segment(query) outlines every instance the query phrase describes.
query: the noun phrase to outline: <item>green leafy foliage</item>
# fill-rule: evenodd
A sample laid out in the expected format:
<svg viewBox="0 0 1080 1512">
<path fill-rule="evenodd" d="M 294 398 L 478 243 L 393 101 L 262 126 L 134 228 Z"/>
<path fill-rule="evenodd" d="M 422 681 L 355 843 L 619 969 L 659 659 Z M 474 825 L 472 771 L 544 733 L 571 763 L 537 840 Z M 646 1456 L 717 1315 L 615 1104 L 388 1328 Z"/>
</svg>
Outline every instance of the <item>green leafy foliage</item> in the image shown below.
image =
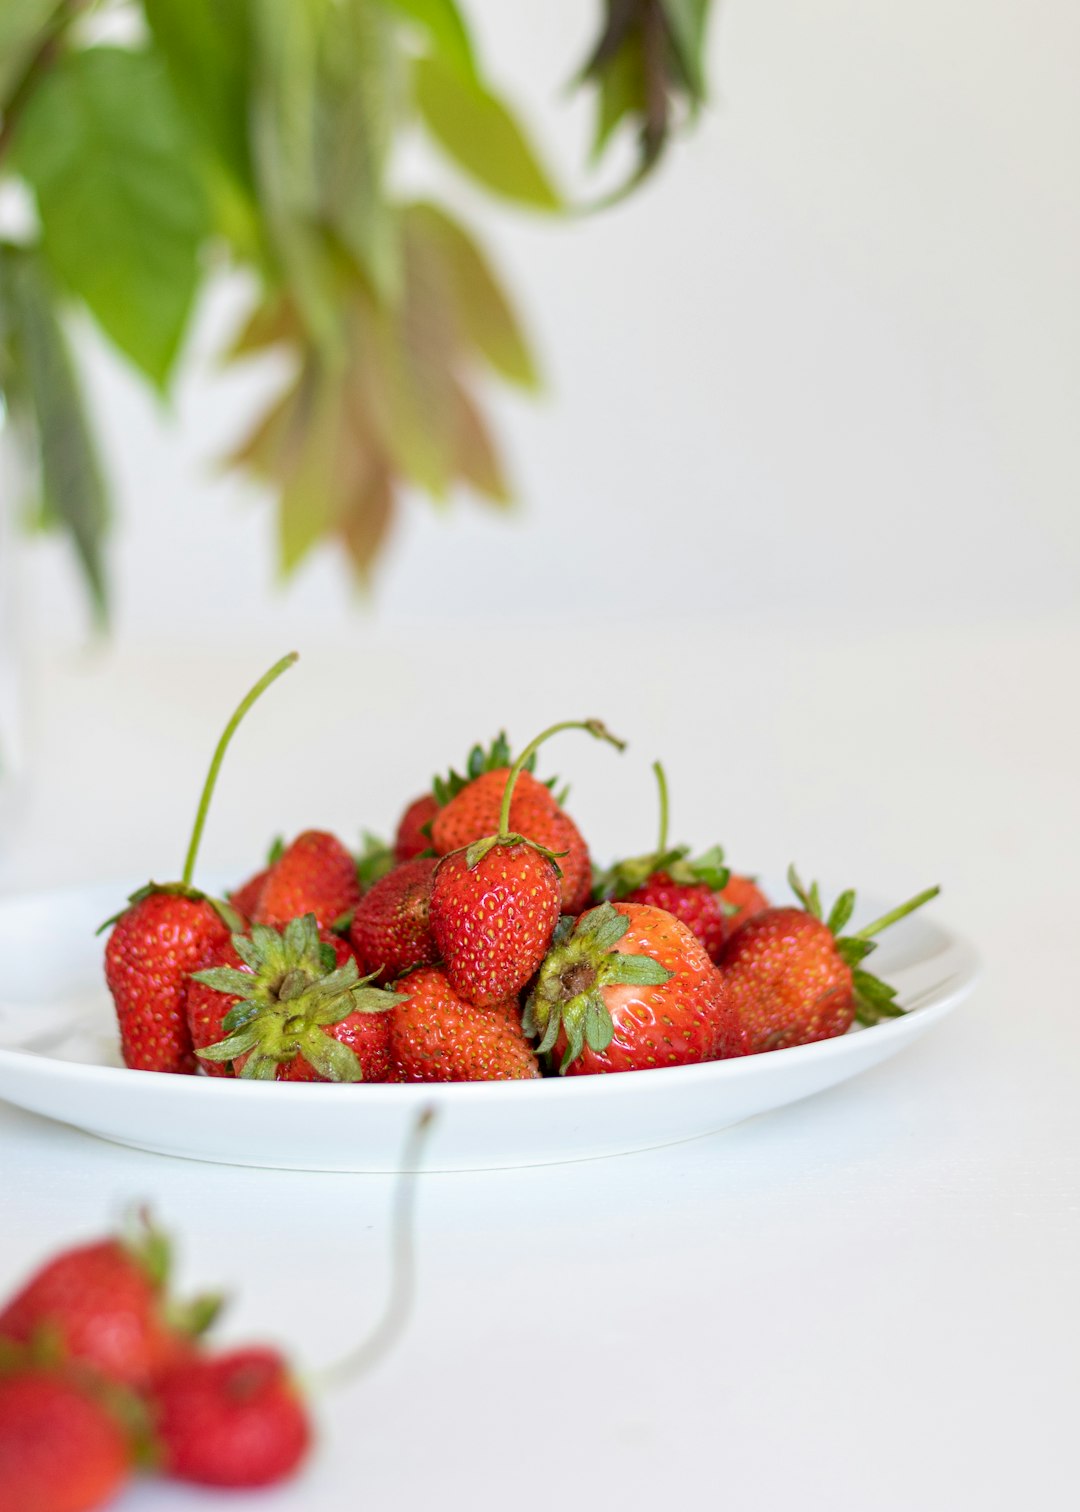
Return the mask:
<svg viewBox="0 0 1080 1512">
<path fill-rule="evenodd" d="M 466 77 L 436 56 L 419 58 L 415 70 L 415 96 L 419 112 L 433 137 L 459 167 L 487 188 L 505 198 L 541 210 L 554 211 L 562 208 L 561 196 L 507 105 L 477 79 Z"/>
<path fill-rule="evenodd" d="M 34 190 L 42 222 L 42 251 L 57 280 L 69 291 L 84 300 L 108 335 L 156 384 L 164 385 L 176 356 L 199 278 L 198 253 L 208 223 L 203 188 L 191 161 L 191 135 L 176 104 L 160 59 L 152 52 L 100 47 L 66 53 L 44 78 L 26 110 L 16 141 L 15 162 Z"/>
<path fill-rule="evenodd" d="M 57 9 L 57 0 L 7 0 L 0 7 L 0 98 L 6 99 L 19 82 L 39 45 Z"/>
<path fill-rule="evenodd" d="M 466 80 L 476 78 L 477 70 L 471 38 L 459 8 L 450 0 L 381 0 L 385 7 L 416 24 L 444 64 L 459 73 Z"/>
</svg>

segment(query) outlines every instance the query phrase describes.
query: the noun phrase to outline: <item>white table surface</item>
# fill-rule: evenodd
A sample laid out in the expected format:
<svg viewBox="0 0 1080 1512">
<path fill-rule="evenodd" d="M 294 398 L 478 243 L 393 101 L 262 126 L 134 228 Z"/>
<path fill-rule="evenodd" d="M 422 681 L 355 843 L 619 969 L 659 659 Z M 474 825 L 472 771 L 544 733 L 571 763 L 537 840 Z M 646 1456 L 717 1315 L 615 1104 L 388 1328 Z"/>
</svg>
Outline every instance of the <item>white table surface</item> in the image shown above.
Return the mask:
<svg viewBox="0 0 1080 1512">
<path fill-rule="evenodd" d="M 207 837 L 207 865 L 256 854 L 272 833 L 325 822 L 351 837 L 362 823 L 384 827 L 433 769 L 506 719 L 518 740 L 560 714 L 599 713 L 634 740 L 635 757 L 617 758 L 565 735 L 550 764 L 575 778 L 572 807 L 600 851 L 645 848 L 653 825 L 648 760 L 664 753 L 675 792 L 675 829 L 704 844 L 722 837 L 736 865 L 776 872 L 794 855 L 807 872 L 901 898 L 933 879 L 944 884 L 939 916 L 973 937 L 985 957 L 985 978 L 970 1004 L 905 1055 L 845 1087 L 707 1139 L 635 1157 L 534 1170 L 421 1178 L 418 1196 L 419 1299 L 405 1338 L 380 1368 L 320 1407 L 321 1444 L 301 1480 L 249 1504 L 299 1512 L 352 1508 L 728 1507 L 733 1512 L 987 1512 L 1074 1507 L 1075 1420 L 1080 1402 L 1080 1035 L 1076 983 L 1080 631 L 1056 626 L 823 635 L 539 636 L 500 648 L 486 635 L 392 642 L 361 623 L 350 646 L 311 650 L 237 738 Z M 0 1294 L 57 1246 L 102 1231 L 131 1199 L 147 1198 L 182 1239 L 182 1282 L 233 1290 L 228 1339 L 274 1338 L 313 1368 L 376 1318 L 387 1283 L 391 1178 L 284 1173 L 188 1163 L 119 1149 L 0 1105 Z M 202 769 L 228 705 L 283 646 L 42 660 L 35 671 L 33 769 L 0 845 L 0 889 L 175 870 Z M 235 1499 L 146 1483 L 122 1499 L 123 1512 L 237 1506 Z"/>
</svg>

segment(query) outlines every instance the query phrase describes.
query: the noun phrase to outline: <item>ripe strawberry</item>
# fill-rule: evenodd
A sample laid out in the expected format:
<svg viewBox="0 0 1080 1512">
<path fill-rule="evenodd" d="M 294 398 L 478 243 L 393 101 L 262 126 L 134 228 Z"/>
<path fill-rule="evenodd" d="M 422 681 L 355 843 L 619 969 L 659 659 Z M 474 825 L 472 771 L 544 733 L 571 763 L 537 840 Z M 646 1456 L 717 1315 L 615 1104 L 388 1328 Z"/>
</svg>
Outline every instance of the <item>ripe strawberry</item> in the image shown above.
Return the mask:
<svg viewBox="0 0 1080 1512">
<path fill-rule="evenodd" d="M 564 920 L 525 1009 L 525 1032 L 539 1036 L 538 1054 L 553 1049 L 561 1058 L 560 1073 L 583 1074 L 637 1070 L 737 1056 L 746 1053 L 745 1035 L 724 982 L 699 941 L 686 926 L 661 909 L 627 902 L 604 903 L 582 915 L 575 927 Z"/>
<path fill-rule="evenodd" d="M 399 865 L 376 883 L 364 896 L 357 907 L 350 930 L 350 939 L 363 970 L 379 974 L 384 981 L 390 981 L 415 967 L 437 961 L 439 953 L 430 925 L 431 879 L 438 862 L 432 857 L 417 857 Z"/>
<path fill-rule="evenodd" d="M 90 1512 L 111 1502 L 130 1476 L 132 1456 L 125 1433 L 109 1409 L 81 1384 L 53 1370 L 27 1364 L 0 1375 L 0 1512 Z"/>
<path fill-rule="evenodd" d="M 152 882 L 131 895 L 128 908 L 107 923 L 114 925 L 105 950 L 105 976 L 115 1004 L 125 1065 L 136 1069 L 191 1074 L 196 1068 L 185 1008 L 188 975 L 203 965 L 241 919 L 225 904 L 209 898 L 191 886 L 202 831 L 223 755 L 240 721 L 262 692 L 298 658 L 292 653 L 273 666 L 248 693 L 229 721 L 216 749 L 203 790 L 180 882 L 163 886 Z"/>
<path fill-rule="evenodd" d="M 400 999 L 395 994 L 369 985 L 370 978 L 361 978 L 349 945 L 337 936 L 320 935 L 313 913 L 290 921 L 282 932 L 256 924 L 249 935 L 234 934 L 231 945 L 242 962 L 241 967 L 217 966 L 195 974 L 194 981 L 230 1000 L 220 1024 L 225 1038 L 198 1053 L 208 1063 L 233 1063 L 234 1071 L 245 1079 L 353 1081 L 386 1079 L 389 1072 L 389 1027 L 382 1015 Z"/>
<path fill-rule="evenodd" d="M 660 825 L 658 845 L 654 852 L 620 861 L 599 879 L 596 889 L 598 898 L 618 899 L 663 909 L 684 923 L 698 938 L 713 961 L 717 959 L 725 937 L 725 912 L 720 892 L 730 879 L 722 848 L 716 845 L 696 859 L 689 859 L 689 846 L 668 847 L 668 788 L 662 763 L 654 762 L 653 769 L 659 789 Z"/>
<path fill-rule="evenodd" d="M 422 795 L 409 804 L 399 822 L 395 837 L 394 852 L 396 861 L 400 864 L 411 860 L 432 848 L 430 826 L 440 807 L 439 800 L 430 792 Z"/>
<path fill-rule="evenodd" d="M 27 1346 L 44 1337 L 52 1342 L 64 1358 L 82 1362 L 116 1383 L 142 1389 L 163 1369 L 191 1352 L 191 1336 L 207 1327 L 219 1308 L 216 1298 L 199 1299 L 171 1317 L 165 1291 L 169 1260 L 168 1244 L 149 1224 L 125 1241 L 111 1239 L 67 1250 L 42 1267 L 0 1313 L 0 1338 Z"/>
<path fill-rule="evenodd" d="M 203 1058 L 198 1053 L 215 1045 L 225 1037 L 224 1021 L 229 1012 L 240 1000 L 236 995 L 218 991 L 194 975 L 188 982 L 186 1005 L 189 1028 L 194 1050 L 208 1075 L 225 1079 L 234 1075 L 231 1062 L 220 1062 Z M 213 951 L 200 969 L 232 968 L 244 972 L 251 972 L 235 949 L 232 935 L 228 935 Z"/>
<path fill-rule="evenodd" d="M 244 920 L 249 920 L 257 905 L 270 870 L 269 865 L 249 878 L 240 887 L 228 895 L 228 902 Z"/>
<path fill-rule="evenodd" d="M 328 929 L 338 918 L 354 909 L 360 898 L 355 859 L 336 837 L 326 832 L 312 830 L 303 833 L 287 847 L 270 869 L 251 918 L 254 923 L 280 928 L 304 914 L 313 913 L 320 927 Z"/>
<path fill-rule="evenodd" d="M 262 1488 L 286 1479 L 296 1471 L 310 1447 L 312 1433 L 307 1409 L 290 1377 L 286 1363 L 274 1349 L 251 1346 L 215 1357 L 191 1359 L 165 1375 L 156 1385 L 151 1405 L 162 1470 L 170 1476 L 203 1485 L 233 1488 Z"/>
<path fill-rule="evenodd" d="M 391 1051 L 400 1079 L 407 1082 L 442 1082 L 537 1078 L 540 1074 L 536 1058 L 523 1033 L 517 1002 L 512 1000 L 481 1008 L 470 1005 L 455 992 L 443 970 L 429 967 L 414 971 L 399 986 L 404 996 L 390 1015 Z"/>
<path fill-rule="evenodd" d="M 866 1025 L 903 1013 L 895 1001 L 896 991 L 862 969 L 861 962 L 877 947 L 871 937 L 938 894 L 938 887 L 931 888 L 849 937 L 840 934 L 854 912 L 855 893 L 843 892 L 825 921 L 817 885 L 805 890 L 792 867 L 788 877 L 803 907 L 768 908 L 745 921 L 730 937 L 721 955 L 720 969 L 748 1033 L 751 1051 L 762 1052 L 815 1041 L 846 1033 L 855 1018 Z"/>
<path fill-rule="evenodd" d="M 756 884 L 753 878 L 732 874 L 724 887 L 720 889 L 719 896 L 725 912 L 725 938 L 729 938 L 744 921 L 769 907 L 769 900 Z"/>
</svg>

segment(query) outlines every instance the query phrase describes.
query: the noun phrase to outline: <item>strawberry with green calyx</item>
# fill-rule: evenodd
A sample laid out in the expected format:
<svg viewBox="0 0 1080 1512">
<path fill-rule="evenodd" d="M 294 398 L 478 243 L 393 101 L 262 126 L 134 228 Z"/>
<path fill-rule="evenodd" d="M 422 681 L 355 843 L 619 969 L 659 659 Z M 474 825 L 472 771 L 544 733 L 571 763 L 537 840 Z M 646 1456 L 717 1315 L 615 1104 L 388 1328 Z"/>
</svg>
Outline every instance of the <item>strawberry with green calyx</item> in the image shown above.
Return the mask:
<svg viewBox="0 0 1080 1512">
<path fill-rule="evenodd" d="M 189 974 L 204 964 L 212 950 L 243 924 L 234 908 L 197 890 L 192 883 L 200 841 L 221 763 L 236 729 L 254 702 L 298 657 L 293 652 L 276 663 L 250 690 L 231 717 L 218 743 L 203 788 L 180 882 L 165 884 L 150 883 L 131 895 L 128 908 L 108 923 L 113 925 L 105 950 L 105 976 L 115 1004 L 125 1065 L 136 1069 L 191 1074 L 196 1066 L 184 1008 Z"/>
<path fill-rule="evenodd" d="M 383 981 L 389 981 L 419 966 L 431 964 L 438 960 L 440 952 L 431 928 L 430 915 L 432 877 L 438 863 L 435 857 L 418 856 L 397 866 L 373 885 L 363 896 L 355 911 L 349 931 L 349 939 L 364 970 L 380 975 Z"/>
<path fill-rule="evenodd" d="M 261 870 L 253 875 L 238 888 L 228 895 L 228 901 L 237 912 L 246 920 L 250 918 L 258 904 L 259 899 L 270 870 L 284 852 L 285 844 L 283 837 L 277 836 L 269 848 L 265 865 Z"/>
<path fill-rule="evenodd" d="M 526 1032 L 538 1038 L 537 1054 L 555 1050 L 561 1075 L 630 1071 L 745 1054 L 745 1037 L 718 972 L 691 931 L 666 911 L 647 905 L 607 901 L 588 911 L 573 925 L 563 921 L 527 1002 L 523 1022 Z"/>
<path fill-rule="evenodd" d="M 123 1236 L 72 1248 L 57 1256 L 36 1272 L 0 1312 L 0 1342 L 32 1348 L 45 1339 L 60 1362 L 77 1364 L 116 1384 L 143 1390 L 162 1370 L 191 1354 L 195 1339 L 208 1328 L 222 1307 L 220 1297 L 205 1296 L 179 1305 L 168 1296 L 170 1248 L 165 1238 L 142 1213 Z"/>
<path fill-rule="evenodd" d="M 434 821 L 439 812 L 476 779 L 494 772 L 508 773 L 513 759 L 506 733 L 501 731 L 488 748 L 476 744 L 469 753 L 463 775 L 452 769 L 444 776 L 436 776 L 433 780 L 432 789 L 409 804 L 399 822 L 395 838 L 395 859 L 400 863 L 433 850 L 432 830 Z M 535 766 L 535 754 L 526 765 L 530 775 Z M 489 826 L 484 826 L 480 833 L 484 834 Z M 454 850 L 456 844 L 445 848 Z"/>
<path fill-rule="evenodd" d="M 195 973 L 193 979 L 205 987 L 235 998 L 221 1022 L 226 1039 L 198 1052 L 201 1059 L 213 1063 L 231 1063 L 244 1079 L 298 1079 L 289 1075 L 293 1062 L 302 1059 L 319 1079 L 344 1083 L 362 1080 L 385 1061 L 387 1028 L 367 1027 L 364 1021 L 394 1006 L 400 996 L 369 984 L 372 978 L 360 976 L 356 960 L 343 940 L 321 938 L 313 913 L 290 921 L 283 931 L 255 924 L 249 935 L 234 934 L 231 945 L 243 963 L 240 968 L 217 966 Z M 375 1052 L 375 1065 L 363 1065 L 367 1052 Z"/>
<path fill-rule="evenodd" d="M 719 896 L 725 915 L 725 938 L 729 938 L 744 921 L 771 906 L 770 902 L 753 877 L 732 873 L 724 887 L 720 889 Z"/>
<path fill-rule="evenodd" d="M 700 940 L 710 957 L 715 961 L 725 938 L 725 909 L 719 894 L 730 878 L 721 846 L 714 846 L 697 858 L 690 859 L 688 846 L 668 847 L 669 800 L 666 777 L 662 764 L 658 761 L 653 763 L 659 793 L 660 823 L 658 845 L 654 852 L 619 862 L 600 878 L 596 888 L 598 898 L 622 900 L 662 908 L 681 920 Z"/>
<path fill-rule="evenodd" d="M 408 1082 L 439 1082 L 535 1079 L 541 1074 L 534 1051 L 522 1029 L 521 1016 L 516 999 L 481 1007 L 466 1002 L 454 989 L 443 970 L 429 966 L 412 972 L 398 984 L 404 1000 L 391 1013 L 391 1048 L 397 1080 Z"/>
<path fill-rule="evenodd" d="M 931 887 L 850 936 L 841 933 L 854 912 L 855 892 L 843 892 L 825 919 L 817 883 L 806 889 L 792 866 L 788 879 L 802 907 L 771 907 L 746 920 L 728 940 L 720 957 L 720 970 L 737 1005 L 755 1053 L 821 1040 L 845 1033 L 856 1019 L 866 1026 L 903 1014 L 894 989 L 862 968 L 862 963 L 876 947 L 874 936 L 938 895 L 940 888 Z"/>
<path fill-rule="evenodd" d="M 560 915 L 561 899 L 559 855 L 534 834 L 516 831 L 509 826 L 514 790 L 526 763 L 544 741 L 564 729 L 580 729 L 623 750 L 625 744 L 612 736 L 598 720 L 560 722 L 532 740 L 515 762 L 504 785 L 497 830 L 442 858 L 432 878 L 430 913 L 432 931 L 452 987 L 462 997 L 477 1006 L 498 1003 L 516 996 L 544 959 Z"/>
</svg>

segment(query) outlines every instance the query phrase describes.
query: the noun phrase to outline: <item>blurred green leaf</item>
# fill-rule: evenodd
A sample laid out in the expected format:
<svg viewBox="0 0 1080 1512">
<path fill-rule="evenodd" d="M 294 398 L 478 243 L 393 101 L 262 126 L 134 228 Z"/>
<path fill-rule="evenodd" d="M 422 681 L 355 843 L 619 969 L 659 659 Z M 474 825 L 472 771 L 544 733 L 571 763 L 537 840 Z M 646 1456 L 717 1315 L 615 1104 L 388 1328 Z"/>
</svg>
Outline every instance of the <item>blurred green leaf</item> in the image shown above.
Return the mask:
<svg viewBox="0 0 1080 1512">
<path fill-rule="evenodd" d="M 98 47 L 65 53 L 41 81 L 27 107 L 15 144 L 16 164 L 35 190 L 42 223 L 44 255 L 57 280 L 85 301 L 109 337 L 158 385 L 164 385 L 179 347 L 198 280 L 198 251 L 207 227 L 207 208 L 200 181 L 191 162 L 192 144 L 160 59 L 150 52 Z"/>
<path fill-rule="evenodd" d="M 385 7 L 416 23 L 426 34 L 442 61 L 467 79 L 475 79 L 477 72 L 473 48 L 466 25 L 459 9 L 453 0 L 381 0 Z"/>
<path fill-rule="evenodd" d="M 238 184 L 250 189 L 253 181 L 248 126 L 252 40 L 247 0 L 143 0 L 143 7 L 155 44 L 166 62 L 175 93 L 205 145 L 218 156 Z"/>
<path fill-rule="evenodd" d="M 421 116 L 435 139 L 459 166 L 492 191 L 519 203 L 550 211 L 562 209 L 562 199 L 520 127 L 506 105 L 477 80 L 467 80 L 436 57 L 418 58 L 415 67 L 415 96 Z"/>
<path fill-rule="evenodd" d="M 455 315 L 464 336 L 503 378 L 531 390 L 539 387 L 539 376 L 520 324 L 506 294 L 480 250 L 461 225 L 434 204 L 424 202 L 409 206 L 406 215 L 410 235 L 429 246 L 441 263 L 445 279 L 445 297 Z"/>
<path fill-rule="evenodd" d="M 18 81 L 40 43 L 51 19 L 60 8 L 60 0 L 0 0 L 0 107 Z"/>
<path fill-rule="evenodd" d="M 385 166 L 401 114 L 403 82 L 393 29 L 380 8 L 365 0 L 343 0 L 330 11 L 320 41 L 314 155 L 321 218 L 330 225 L 384 298 L 395 298 L 400 284 L 400 250 L 396 217 L 385 187 Z"/>
<path fill-rule="evenodd" d="M 706 92 L 704 58 L 706 29 L 711 0 L 661 0 L 673 46 L 681 67 L 688 92 L 695 105 L 703 100 Z"/>
<path fill-rule="evenodd" d="M 598 78 L 598 112 L 592 152 L 595 160 L 602 155 L 612 136 L 624 119 L 643 115 L 647 107 L 646 80 L 641 49 L 626 45 L 618 51 Z"/>
<path fill-rule="evenodd" d="M 104 486 L 96 453 L 65 338 L 56 315 L 55 292 L 36 251 L 3 245 L 0 249 L 0 300 L 9 323 L 7 334 L 15 353 L 40 451 L 44 525 L 62 529 L 69 535 L 81 564 L 97 618 L 105 620 L 107 600 L 103 552 L 108 516 Z"/>
</svg>

